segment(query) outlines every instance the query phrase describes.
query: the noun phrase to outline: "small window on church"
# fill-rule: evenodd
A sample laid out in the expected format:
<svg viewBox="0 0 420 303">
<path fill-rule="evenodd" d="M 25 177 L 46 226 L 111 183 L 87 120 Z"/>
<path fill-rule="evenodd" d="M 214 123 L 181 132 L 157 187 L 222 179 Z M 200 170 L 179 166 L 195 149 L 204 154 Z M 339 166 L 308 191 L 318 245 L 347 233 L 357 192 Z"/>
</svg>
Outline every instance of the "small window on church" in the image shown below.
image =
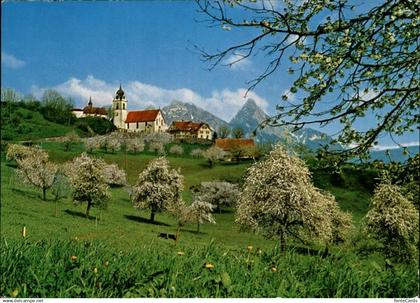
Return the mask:
<svg viewBox="0 0 420 303">
<path fill-rule="evenodd" d="M 116 105 L 116 109 L 118 110 L 119 109 L 118 102 Z"/>
<path fill-rule="evenodd" d="M 139 126 L 139 122 L 137 122 L 136 127 L 138 130 Z"/>
<path fill-rule="evenodd" d="M 125 104 L 123 104 L 123 110 L 125 110 Z"/>
<path fill-rule="evenodd" d="M 129 129 L 129 123 L 127 123 L 127 129 Z"/>
</svg>

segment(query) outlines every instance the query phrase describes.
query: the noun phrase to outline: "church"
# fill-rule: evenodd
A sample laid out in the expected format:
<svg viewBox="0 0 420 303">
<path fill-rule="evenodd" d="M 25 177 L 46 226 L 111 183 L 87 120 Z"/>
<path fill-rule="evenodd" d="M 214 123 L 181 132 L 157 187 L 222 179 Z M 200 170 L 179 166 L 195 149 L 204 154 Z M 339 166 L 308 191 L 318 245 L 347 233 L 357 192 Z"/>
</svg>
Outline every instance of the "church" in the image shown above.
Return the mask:
<svg viewBox="0 0 420 303">
<path fill-rule="evenodd" d="M 127 100 L 125 94 L 120 85 L 120 87 L 117 91 L 114 99 L 112 103 L 113 121 L 114 125 L 119 129 L 123 131 L 132 132 L 141 132 L 156 133 L 165 132 L 167 128 L 161 109 L 142 110 L 128 111 L 127 108 Z"/>
<path fill-rule="evenodd" d="M 127 98 L 126 100 L 125 93 L 121 87 L 118 89 L 112 102 L 112 121 L 119 130 L 127 132 L 139 132 L 156 133 L 165 132 L 167 128 L 164 117 L 161 110 L 159 109 L 142 110 L 128 111 Z M 74 108 L 72 111 L 77 118 L 90 117 L 100 117 L 108 119 L 108 110 L 104 108 L 93 107 L 91 97 L 87 106 L 82 109 Z"/>
</svg>

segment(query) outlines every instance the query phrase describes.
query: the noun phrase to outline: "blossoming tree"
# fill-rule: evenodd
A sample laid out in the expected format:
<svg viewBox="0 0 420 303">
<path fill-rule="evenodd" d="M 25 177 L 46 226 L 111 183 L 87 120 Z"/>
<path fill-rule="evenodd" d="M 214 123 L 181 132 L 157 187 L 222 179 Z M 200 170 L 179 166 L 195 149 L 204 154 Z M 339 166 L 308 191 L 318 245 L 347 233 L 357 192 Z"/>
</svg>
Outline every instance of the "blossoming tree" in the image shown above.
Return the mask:
<svg viewBox="0 0 420 303">
<path fill-rule="evenodd" d="M 418 258 L 419 226 L 419 213 L 415 207 L 401 192 L 401 188 L 397 185 L 392 184 L 387 177 L 383 177 L 382 181 L 376 188 L 371 203 L 371 207 L 366 216 L 366 226 L 367 230 L 371 235 L 379 240 L 383 244 L 385 253 L 389 257 L 395 257 L 405 260 L 409 260 L 413 258 Z"/>
<path fill-rule="evenodd" d="M 65 171 L 69 179 L 70 184 L 73 190 L 72 195 L 73 201 L 76 203 L 87 203 L 86 212 L 86 217 L 89 217 L 89 212 L 92 207 L 104 208 L 107 202 L 110 197 L 109 186 L 106 179 L 105 170 L 106 165 L 105 161 L 99 158 L 95 158 L 89 157 L 85 152 L 81 156 L 74 158 L 72 162 L 68 163 Z"/>
<path fill-rule="evenodd" d="M 243 227 L 252 229 L 261 232 L 270 238 L 279 237 L 281 251 L 286 251 L 286 241 L 288 237 L 316 240 L 326 243 L 332 241 L 335 233 L 339 237 L 345 234 L 344 230 L 339 235 L 335 228 L 349 228 L 348 222 L 340 223 L 333 221 L 339 221 L 343 218 L 335 200 L 328 196 L 321 194 L 319 190 L 315 188 L 311 182 L 309 170 L 303 161 L 297 157 L 288 154 L 281 146 L 277 146 L 274 150 L 269 153 L 265 160 L 258 162 L 249 168 L 242 192 L 238 200 L 236 217 L 235 221 Z M 334 206 L 334 211 L 329 209 Z"/>
<path fill-rule="evenodd" d="M 57 165 L 53 163 L 48 160 L 48 154 L 40 149 L 31 149 L 26 155 L 25 157 L 21 157 L 17 158 L 18 169 L 17 173 L 22 179 L 24 183 L 40 188 L 42 191 L 42 198 L 45 202 L 46 198 L 46 194 L 47 190 L 51 188 L 56 180 L 58 169 Z"/>
<path fill-rule="evenodd" d="M 141 172 L 136 183 L 132 188 L 131 197 L 133 203 L 136 208 L 143 209 L 150 209 L 151 212 L 150 221 L 154 223 L 155 214 L 160 212 L 166 210 L 171 203 L 176 203 L 181 197 L 183 186 L 183 176 L 176 170 L 170 168 L 168 160 L 164 157 L 160 157 L 151 161 L 146 168 L 146 169 Z"/>
</svg>

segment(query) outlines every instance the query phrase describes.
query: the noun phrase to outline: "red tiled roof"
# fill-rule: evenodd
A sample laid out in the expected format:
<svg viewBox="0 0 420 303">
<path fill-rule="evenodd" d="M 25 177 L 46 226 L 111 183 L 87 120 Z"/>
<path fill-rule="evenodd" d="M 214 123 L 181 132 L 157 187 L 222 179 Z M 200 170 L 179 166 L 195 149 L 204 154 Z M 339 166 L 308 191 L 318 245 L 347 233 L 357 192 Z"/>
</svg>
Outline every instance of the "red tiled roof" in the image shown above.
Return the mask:
<svg viewBox="0 0 420 303">
<path fill-rule="evenodd" d="M 86 114 L 103 115 L 107 115 L 108 113 L 106 109 L 105 108 L 101 108 L 95 107 L 86 106 L 83 110 L 83 113 Z"/>
<path fill-rule="evenodd" d="M 223 139 L 216 139 L 215 144 L 218 147 L 226 151 L 229 151 L 239 146 L 255 146 L 254 140 L 253 139 L 233 138 L 225 138 Z"/>
<path fill-rule="evenodd" d="M 203 125 L 207 125 L 206 123 L 200 122 L 200 123 L 189 121 L 174 121 L 171 126 L 170 129 L 170 131 L 180 131 L 193 132 L 197 132 Z"/>
<path fill-rule="evenodd" d="M 148 122 L 155 121 L 160 110 L 156 110 L 150 110 L 136 111 L 132 111 L 128 112 L 127 117 L 125 121 L 125 123 L 144 122 Z"/>
</svg>

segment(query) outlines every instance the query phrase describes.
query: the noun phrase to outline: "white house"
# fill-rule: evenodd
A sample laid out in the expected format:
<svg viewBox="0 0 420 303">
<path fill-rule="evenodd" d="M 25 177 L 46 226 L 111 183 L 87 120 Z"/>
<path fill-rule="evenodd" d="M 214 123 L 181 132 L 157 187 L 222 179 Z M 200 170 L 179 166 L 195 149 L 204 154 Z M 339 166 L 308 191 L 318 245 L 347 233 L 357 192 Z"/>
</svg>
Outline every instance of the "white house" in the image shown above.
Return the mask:
<svg viewBox="0 0 420 303">
<path fill-rule="evenodd" d="M 108 118 L 108 112 L 106 108 L 93 107 L 92 99 L 90 98 L 87 107 L 86 105 L 83 109 L 75 108 L 72 109 L 72 113 L 78 118 L 89 117 L 89 116 L 96 117 Z"/>
</svg>

